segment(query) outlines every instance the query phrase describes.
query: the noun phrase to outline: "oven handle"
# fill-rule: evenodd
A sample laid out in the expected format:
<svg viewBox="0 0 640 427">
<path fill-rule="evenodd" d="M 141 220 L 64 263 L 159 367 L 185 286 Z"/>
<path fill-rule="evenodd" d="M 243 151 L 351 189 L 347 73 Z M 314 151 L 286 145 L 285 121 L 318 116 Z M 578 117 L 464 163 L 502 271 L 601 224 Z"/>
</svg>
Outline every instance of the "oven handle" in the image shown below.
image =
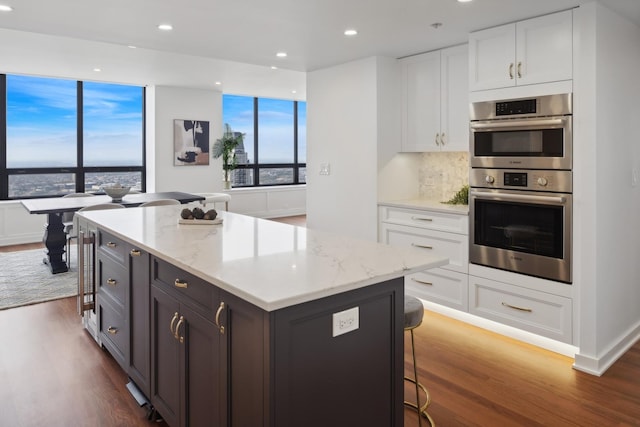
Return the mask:
<svg viewBox="0 0 640 427">
<path fill-rule="evenodd" d="M 557 126 L 563 125 L 565 119 L 561 118 L 544 118 L 542 119 L 514 120 L 493 121 L 489 123 L 485 122 L 471 122 L 470 125 L 471 129 L 497 129 L 495 128 L 504 129 L 508 128 L 523 129 L 532 129 L 540 127 Z"/>
<path fill-rule="evenodd" d="M 519 201 L 539 202 L 543 202 L 559 204 L 563 204 L 566 202 L 566 198 L 562 196 L 546 196 L 530 195 L 526 195 L 503 193 L 495 194 L 497 193 L 487 193 L 483 192 L 471 191 L 470 195 L 486 199 L 489 198 L 493 199 L 498 198 L 506 200 Z"/>
</svg>

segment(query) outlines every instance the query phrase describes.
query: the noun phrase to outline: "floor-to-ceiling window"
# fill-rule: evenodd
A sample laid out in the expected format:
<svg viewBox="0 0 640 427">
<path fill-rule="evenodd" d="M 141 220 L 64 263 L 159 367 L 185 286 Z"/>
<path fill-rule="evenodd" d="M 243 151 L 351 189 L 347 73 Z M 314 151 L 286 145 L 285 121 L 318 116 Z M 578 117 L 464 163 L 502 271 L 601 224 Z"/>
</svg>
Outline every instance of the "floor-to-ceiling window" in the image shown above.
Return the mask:
<svg viewBox="0 0 640 427">
<path fill-rule="evenodd" d="M 223 120 L 235 132 L 241 132 L 244 136 L 243 145 L 235 150 L 237 169 L 233 172 L 232 185 L 236 187 L 301 184 L 306 182 L 306 102 L 230 95 L 223 95 Z"/>
<path fill-rule="evenodd" d="M 103 185 L 118 183 L 145 190 L 144 135 L 144 87 L 77 81 L 64 79 L 16 75 L 0 75 L 0 92 L 4 101 L 0 107 L 0 199 L 10 199 L 57 196 L 75 192 L 96 191 Z"/>
</svg>

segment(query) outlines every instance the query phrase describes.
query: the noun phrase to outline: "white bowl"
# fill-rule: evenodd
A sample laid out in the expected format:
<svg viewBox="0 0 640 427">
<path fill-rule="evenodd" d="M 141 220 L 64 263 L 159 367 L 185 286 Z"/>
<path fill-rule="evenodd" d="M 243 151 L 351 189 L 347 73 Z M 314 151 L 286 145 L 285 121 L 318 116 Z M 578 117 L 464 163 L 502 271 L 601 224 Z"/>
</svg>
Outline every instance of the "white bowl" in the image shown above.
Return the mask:
<svg viewBox="0 0 640 427">
<path fill-rule="evenodd" d="M 125 187 L 121 186 L 112 186 L 108 187 L 102 187 L 103 191 L 109 196 L 111 197 L 113 202 L 118 202 L 122 201 L 122 197 L 126 195 L 130 190 L 130 186 Z"/>
</svg>

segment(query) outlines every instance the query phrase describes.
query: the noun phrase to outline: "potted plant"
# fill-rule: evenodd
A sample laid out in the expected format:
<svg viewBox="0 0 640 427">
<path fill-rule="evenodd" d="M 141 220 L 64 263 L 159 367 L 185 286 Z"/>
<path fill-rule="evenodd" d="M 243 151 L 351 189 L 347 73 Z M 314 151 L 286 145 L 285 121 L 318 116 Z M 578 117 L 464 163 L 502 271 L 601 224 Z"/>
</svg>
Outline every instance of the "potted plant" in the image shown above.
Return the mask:
<svg viewBox="0 0 640 427">
<path fill-rule="evenodd" d="M 244 133 L 234 132 L 228 124 L 224 124 L 225 129 L 222 137 L 216 140 L 212 148 L 212 154 L 214 158 L 222 157 L 224 176 L 224 185 L 225 189 L 231 188 L 231 172 L 237 167 L 235 152 L 236 147 L 243 142 Z"/>
</svg>

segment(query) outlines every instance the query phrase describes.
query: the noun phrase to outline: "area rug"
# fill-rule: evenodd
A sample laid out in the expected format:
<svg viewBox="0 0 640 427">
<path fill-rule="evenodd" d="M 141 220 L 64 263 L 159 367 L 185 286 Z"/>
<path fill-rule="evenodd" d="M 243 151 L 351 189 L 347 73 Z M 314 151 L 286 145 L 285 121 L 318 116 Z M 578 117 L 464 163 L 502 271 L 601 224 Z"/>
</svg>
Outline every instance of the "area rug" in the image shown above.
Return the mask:
<svg viewBox="0 0 640 427">
<path fill-rule="evenodd" d="M 48 265 L 44 264 L 42 259 L 46 257 L 44 249 L 37 249 L 4 253 L 0 253 L 0 310 L 15 307 L 43 302 L 72 296 L 77 294 L 77 264 L 75 260 L 76 255 L 74 250 L 71 251 L 71 268 L 69 272 L 52 274 Z"/>
</svg>

